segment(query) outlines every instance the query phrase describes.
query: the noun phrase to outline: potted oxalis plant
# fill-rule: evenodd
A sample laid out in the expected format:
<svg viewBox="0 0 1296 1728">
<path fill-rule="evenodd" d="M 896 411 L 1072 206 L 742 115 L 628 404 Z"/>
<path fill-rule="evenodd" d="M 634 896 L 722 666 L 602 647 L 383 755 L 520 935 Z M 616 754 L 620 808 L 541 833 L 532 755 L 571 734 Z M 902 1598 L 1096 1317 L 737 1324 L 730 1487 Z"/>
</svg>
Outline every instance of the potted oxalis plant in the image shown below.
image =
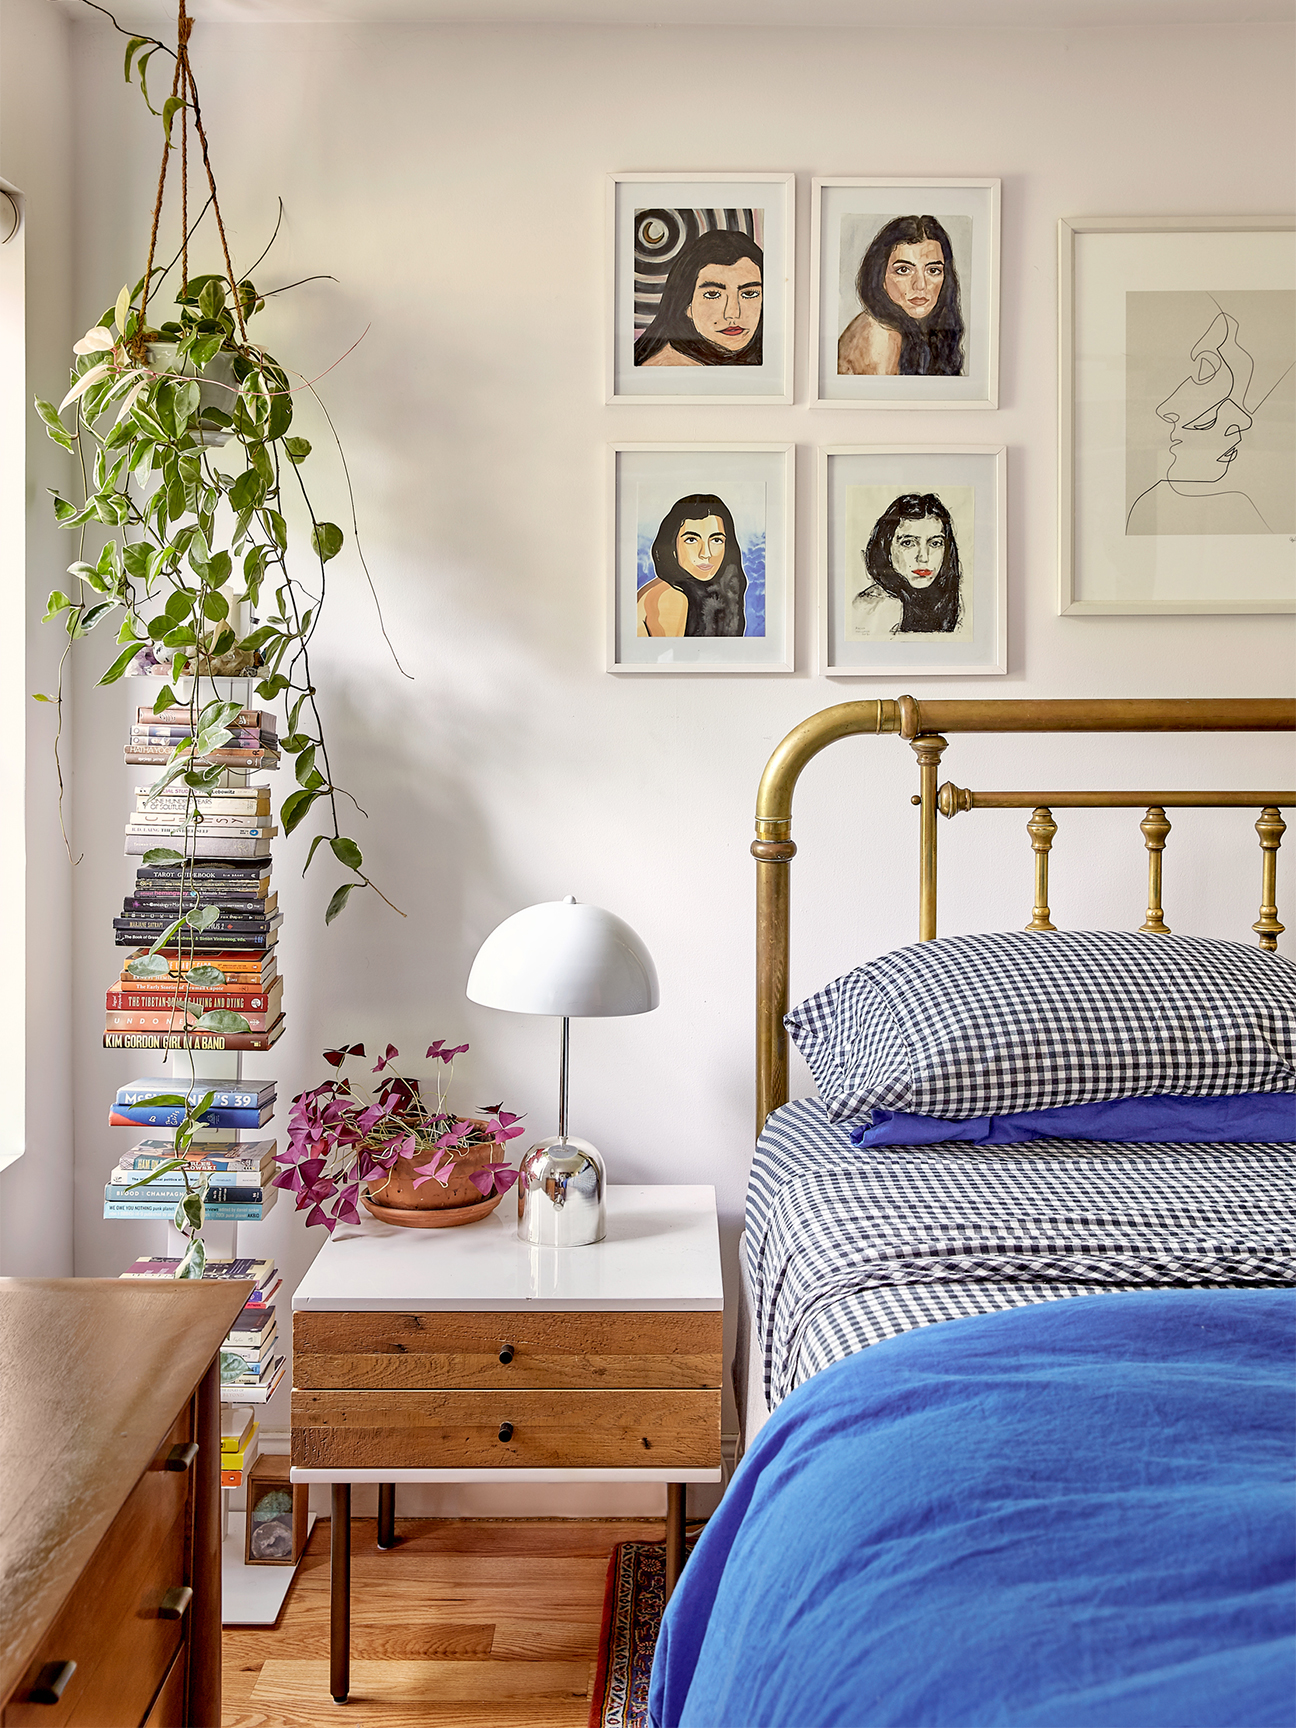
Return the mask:
<svg viewBox="0 0 1296 1728">
<path fill-rule="evenodd" d="M 433 1228 L 470 1222 L 492 1211 L 519 1176 L 506 1157 L 508 1143 L 521 1134 L 520 1117 L 497 1104 L 480 1107 L 478 1116 L 460 1116 L 446 1106 L 455 1057 L 468 1052 L 467 1044 L 451 1048 L 440 1039 L 426 1049 L 426 1057 L 438 1061 L 435 1102 L 424 1096 L 418 1079 L 396 1073 L 397 1049 L 389 1043 L 370 1071 L 384 1077 L 372 1091 L 339 1072 L 349 1057 L 366 1057 L 363 1043 L 325 1051 L 324 1058 L 339 1074 L 293 1099 L 286 1149 L 278 1154 L 279 1171 L 272 1182 L 294 1193 L 297 1211 L 307 1211 L 307 1225 L 322 1224 L 331 1233 L 340 1222 L 359 1222 L 358 1203 L 384 1222 Z"/>
</svg>

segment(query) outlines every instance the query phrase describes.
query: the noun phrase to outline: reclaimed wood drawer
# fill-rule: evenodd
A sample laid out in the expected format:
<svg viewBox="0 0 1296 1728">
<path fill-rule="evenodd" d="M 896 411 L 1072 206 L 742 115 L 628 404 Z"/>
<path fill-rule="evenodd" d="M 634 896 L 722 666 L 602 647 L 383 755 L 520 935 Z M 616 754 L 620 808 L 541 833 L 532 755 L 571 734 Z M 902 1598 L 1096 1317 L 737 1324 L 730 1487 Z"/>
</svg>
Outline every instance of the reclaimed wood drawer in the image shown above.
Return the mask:
<svg viewBox="0 0 1296 1728">
<path fill-rule="evenodd" d="M 191 1410 L 186 1406 L 99 1544 L 73 1590 L 41 1640 L 38 1651 L 3 1709 L 3 1728 L 64 1728 L 139 1728 L 180 1650 L 187 1630 L 185 1618 L 163 1618 L 159 1611 L 168 1591 L 188 1584 L 192 1467 L 178 1472 L 165 1468 L 170 1450 L 192 1438 Z M 55 1703 L 41 1702 L 31 1697 L 44 1674 L 70 1661 L 76 1667 Z"/>
<path fill-rule="evenodd" d="M 632 1389 L 628 1390 L 406 1391 L 295 1390 L 292 1403 L 292 1463 L 308 1469 L 616 1468 L 716 1467 L 720 1453 L 720 1395 L 718 1390 Z"/>
<path fill-rule="evenodd" d="M 555 1312 L 551 1313 L 357 1312 L 299 1312 L 293 1315 L 294 1385 L 301 1389 L 356 1388 L 386 1389 L 546 1387 L 720 1388 L 723 1366 L 721 1312 Z"/>
</svg>

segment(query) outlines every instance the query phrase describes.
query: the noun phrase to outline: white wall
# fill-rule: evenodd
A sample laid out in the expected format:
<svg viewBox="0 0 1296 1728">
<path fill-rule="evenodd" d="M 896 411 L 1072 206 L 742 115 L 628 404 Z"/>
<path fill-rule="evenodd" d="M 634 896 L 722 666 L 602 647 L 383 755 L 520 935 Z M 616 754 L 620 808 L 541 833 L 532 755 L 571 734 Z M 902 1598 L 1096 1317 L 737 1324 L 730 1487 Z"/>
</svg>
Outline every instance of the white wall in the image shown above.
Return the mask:
<svg viewBox="0 0 1296 1728">
<path fill-rule="evenodd" d="M 0 578 L 7 605 L 15 608 L 26 594 L 26 631 L 9 628 L 6 643 L 7 676 L 20 692 L 52 691 L 63 637 L 39 623 L 47 596 L 74 555 L 53 525 L 45 487 L 64 481 L 66 459 L 46 437 L 30 405 L 30 391 L 58 400 L 64 392 L 73 295 L 71 63 L 69 23 L 47 0 L 5 0 L 0 12 L 0 175 L 25 193 L 25 243 L 27 278 L 26 383 L 23 412 L 27 430 L 25 566 L 12 552 L 19 535 L 6 535 L 6 566 Z M 6 849 L 5 919 L 16 919 L 23 898 L 26 903 L 26 1123 L 17 1084 L 6 1069 L 4 1093 L 8 1138 L 25 1141 L 26 1153 L 0 1176 L 0 1272 L 6 1275 L 68 1275 L 73 1271 L 72 1200 L 73 1157 L 70 1017 L 71 873 L 59 826 L 52 755 L 53 709 L 36 707 L 22 694 L 23 717 L 6 701 L 5 750 L 18 756 L 17 772 L 10 766 L 0 822 L 0 844 Z M 0 1036 L 10 1051 L 23 1037 L 22 962 L 6 947 L 4 990 L 0 995 Z M 18 818 L 25 756 L 27 832 L 25 890 L 21 875 L 22 829 Z"/>
<path fill-rule="evenodd" d="M 1060 619 L 1055 612 L 1055 222 L 1061 213 L 1281 211 L 1293 200 L 1291 32 L 1284 28 L 942 32 L 939 51 L 900 32 L 231 26 L 198 30 L 193 45 L 236 260 L 256 258 L 285 199 L 285 229 L 257 279 L 267 287 L 325 270 L 338 276 L 273 301 L 262 340 L 311 378 L 364 338 L 320 385 L 347 446 L 372 568 L 411 682 L 391 667 L 355 560 L 338 560 L 317 664 L 338 772 L 371 814 L 358 833 L 375 875 L 408 918 L 363 898 L 326 934 L 327 868 L 298 883 L 307 836 L 278 847 L 289 1034 L 256 1071 L 278 1075 L 282 1100 L 321 1077 L 324 1046 L 359 1037 L 413 1049 L 440 1035 L 472 1040 L 458 1083 L 464 1103 L 504 1096 L 539 1135 L 553 1131 L 556 1028 L 471 1007 L 462 988 L 476 944 L 508 912 L 567 892 L 614 908 L 642 932 L 660 967 L 663 1006 L 649 1018 L 578 1024 L 573 1045 L 573 1128 L 604 1148 L 615 1181 L 707 1180 L 717 1184 L 731 1275 L 752 1135 L 753 869 L 748 853 L 755 786 L 768 752 L 792 724 L 830 701 L 902 692 L 903 684 L 826 681 L 807 670 L 813 631 L 813 445 L 890 440 L 1006 442 L 1010 447 L 1010 675 L 1003 680 L 923 681 L 918 696 L 1280 695 L 1293 689 L 1293 620 L 1246 617 Z M 813 173 L 1003 176 L 1003 408 L 995 414 L 602 406 L 605 175 L 610 169 L 796 169 L 799 283 L 808 281 L 809 176 Z M 603 672 L 605 443 L 633 438 L 797 441 L 800 672 L 787 678 L 619 680 Z M 898 740 L 855 740 L 811 769 L 799 799 L 794 992 L 915 934 L 915 765 Z M 128 878 L 119 837 L 133 775 L 119 764 L 134 688 L 78 693 L 76 934 L 77 1272 L 110 1274 L 151 1243 L 146 1232 L 101 1221 L 101 1188 L 118 1142 L 103 1122 L 114 1085 L 148 1064 L 99 1049 L 103 991 L 116 966 L 110 921 Z M 157 129 L 121 84 L 118 46 L 97 22 L 79 27 L 77 334 L 139 269 L 156 170 Z M 961 785 L 1265 782 L 1290 776 L 1287 740 L 957 740 L 945 762 Z M 1174 926 L 1245 936 L 1258 906 L 1258 852 L 1248 819 L 1178 819 L 1167 858 L 1167 915 Z M 1055 854 L 1054 915 L 1069 924 L 1138 924 L 1145 877 L 1137 816 L 1064 819 Z M 1023 924 L 1030 903 L 1030 853 L 1017 816 L 966 818 L 947 832 L 943 930 Z M 299 1277 L 320 1241 L 284 1207 L 246 1235 Z M 350 523 L 335 464 L 317 460 L 330 515 Z M 301 425 L 323 451 L 324 425 L 307 403 Z"/>
</svg>

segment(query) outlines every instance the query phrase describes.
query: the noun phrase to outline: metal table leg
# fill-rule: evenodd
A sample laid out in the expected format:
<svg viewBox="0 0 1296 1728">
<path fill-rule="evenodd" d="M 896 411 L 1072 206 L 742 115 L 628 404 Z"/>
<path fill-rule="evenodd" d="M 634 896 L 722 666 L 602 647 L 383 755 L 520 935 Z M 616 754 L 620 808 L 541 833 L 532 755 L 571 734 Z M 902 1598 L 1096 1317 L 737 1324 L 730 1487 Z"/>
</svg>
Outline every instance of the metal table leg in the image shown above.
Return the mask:
<svg viewBox="0 0 1296 1728">
<path fill-rule="evenodd" d="M 396 1545 L 395 1526 L 396 1485 L 392 1483 L 381 1483 L 378 1489 L 377 1546 L 383 1550 L 393 1549 Z"/>
<path fill-rule="evenodd" d="M 330 1691 L 335 1703 L 345 1703 L 349 1693 L 350 1646 L 350 1596 L 351 1484 L 335 1483 L 331 1485 Z"/>
<path fill-rule="evenodd" d="M 665 1597 L 668 1602 L 678 1580 L 684 1563 L 687 1484 L 670 1482 L 667 1486 L 667 1506 L 665 1532 Z"/>
</svg>

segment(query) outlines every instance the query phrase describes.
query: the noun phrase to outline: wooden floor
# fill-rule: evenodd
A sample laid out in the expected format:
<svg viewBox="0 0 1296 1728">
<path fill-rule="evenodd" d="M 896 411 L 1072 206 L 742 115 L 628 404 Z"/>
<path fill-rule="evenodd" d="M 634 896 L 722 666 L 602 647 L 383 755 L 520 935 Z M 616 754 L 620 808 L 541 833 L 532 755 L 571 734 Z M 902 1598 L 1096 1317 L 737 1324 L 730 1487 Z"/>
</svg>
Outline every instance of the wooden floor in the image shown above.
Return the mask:
<svg viewBox="0 0 1296 1728">
<path fill-rule="evenodd" d="M 224 1728 L 307 1728 L 354 1719 L 372 1728 L 586 1728 L 608 1560 L 616 1541 L 662 1539 L 661 1523 L 564 1520 L 397 1520 L 398 1547 L 385 1553 L 376 1548 L 374 1521 L 355 1520 L 352 1535 L 352 1669 L 350 1702 L 335 1706 L 328 1693 L 329 1527 L 323 1520 L 317 1525 L 276 1629 L 226 1629 L 223 1646 Z"/>
</svg>

